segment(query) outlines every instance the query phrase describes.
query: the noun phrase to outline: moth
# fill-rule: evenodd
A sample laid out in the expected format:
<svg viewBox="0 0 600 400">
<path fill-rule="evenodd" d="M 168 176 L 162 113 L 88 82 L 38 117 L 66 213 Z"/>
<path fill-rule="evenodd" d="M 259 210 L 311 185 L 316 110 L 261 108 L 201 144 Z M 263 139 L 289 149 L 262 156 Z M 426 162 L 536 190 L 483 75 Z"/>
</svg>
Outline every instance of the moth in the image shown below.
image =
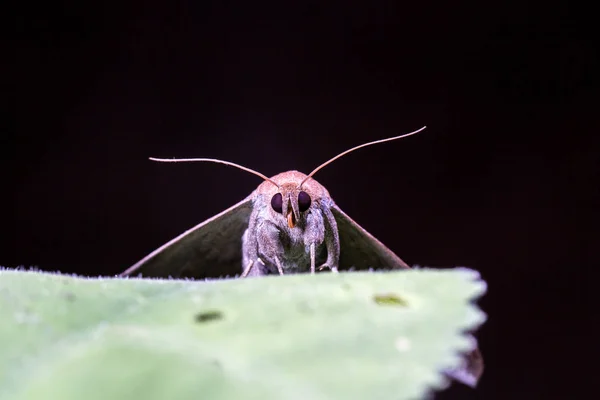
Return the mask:
<svg viewBox="0 0 600 400">
<path fill-rule="evenodd" d="M 343 156 L 361 148 L 407 137 L 419 133 L 427 127 L 423 127 L 415 131 L 402 135 L 370 142 L 354 147 L 341 153 L 320 165 L 307 175 L 297 171 L 284 172 L 270 178 L 254 170 L 228 161 L 206 158 L 172 159 L 149 158 L 161 162 L 213 162 L 235 167 L 258 176 L 264 180 L 249 196 L 224 211 L 193 227 L 155 250 L 123 272 L 118 276 L 128 276 L 135 274 L 152 277 L 168 277 L 202 279 L 228 275 L 239 275 L 243 277 L 306 272 L 313 274 L 321 270 L 328 269 L 335 273 L 339 270 L 390 269 L 410 268 L 403 260 L 353 220 L 336 205 L 326 188 L 313 178 L 316 172 Z M 483 360 L 476 344 L 474 348 L 463 360 L 463 365 L 455 371 L 447 371 L 448 376 L 469 386 L 475 386 L 483 371 Z"/>
<path fill-rule="evenodd" d="M 420 132 L 427 127 L 406 134 L 363 144 L 342 152 L 319 166 L 307 175 L 297 171 L 284 172 L 270 178 L 249 168 L 227 161 L 206 158 L 172 159 L 149 158 L 161 162 L 213 162 L 235 167 L 259 176 L 264 180 L 249 196 L 231 207 L 188 230 L 152 252 L 122 273 L 121 276 L 128 276 L 134 273 L 154 277 L 169 277 L 202 279 L 217 276 L 241 274 L 241 277 L 308 272 L 312 274 L 327 269 L 335 273 L 339 270 L 389 269 L 410 268 L 406 263 L 353 220 L 336 205 L 326 188 L 312 177 L 320 170 L 340 157 L 361 148 L 410 136 Z"/>
</svg>

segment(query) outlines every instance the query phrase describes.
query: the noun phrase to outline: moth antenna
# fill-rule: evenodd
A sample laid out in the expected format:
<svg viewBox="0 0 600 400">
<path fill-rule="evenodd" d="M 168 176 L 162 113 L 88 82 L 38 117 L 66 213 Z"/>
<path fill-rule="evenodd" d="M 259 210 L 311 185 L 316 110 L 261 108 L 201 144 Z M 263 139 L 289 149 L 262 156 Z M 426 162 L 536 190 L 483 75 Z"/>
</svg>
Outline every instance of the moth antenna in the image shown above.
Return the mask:
<svg viewBox="0 0 600 400">
<path fill-rule="evenodd" d="M 426 129 L 426 125 L 424 127 L 412 132 L 398 136 L 388 138 L 374 141 L 363 144 L 352 148 L 341 153 L 322 164 L 316 168 L 300 183 L 299 188 L 318 171 L 329 164 L 343 156 L 358 149 L 372 145 L 382 143 L 399 139 L 407 137 L 418 133 Z"/>
<path fill-rule="evenodd" d="M 273 184 L 279 188 L 279 185 L 274 181 L 263 174 L 259 172 L 235 163 L 218 159 L 202 158 L 195 158 L 173 159 L 163 159 L 159 158 L 149 157 L 150 160 L 160 162 L 210 162 L 222 164 L 235 167 L 242 170 L 246 171 L 258 176 L 267 181 Z"/>
</svg>

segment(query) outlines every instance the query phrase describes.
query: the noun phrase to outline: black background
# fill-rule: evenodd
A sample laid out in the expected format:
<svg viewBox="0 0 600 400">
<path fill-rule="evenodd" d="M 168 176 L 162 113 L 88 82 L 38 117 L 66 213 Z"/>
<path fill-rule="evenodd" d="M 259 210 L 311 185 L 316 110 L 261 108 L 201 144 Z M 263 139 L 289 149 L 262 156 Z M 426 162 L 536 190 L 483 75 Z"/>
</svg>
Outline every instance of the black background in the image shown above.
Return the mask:
<svg viewBox="0 0 600 400">
<path fill-rule="evenodd" d="M 247 196 L 261 180 L 234 168 L 209 164 L 157 164 L 146 157 L 214 157 L 237 162 L 270 175 L 294 168 L 305 172 L 351 146 L 429 126 L 425 132 L 403 140 L 372 147 L 345 157 L 316 174 L 342 209 L 409 263 L 437 267 L 466 266 L 479 270 L 490 288 L 480 304 L 490 317 L 478 336 L 488 366 L 477 391 L 457 386 L 438 396 L 445 399 L 577 398 L 585 380 L 594 318 L 589 310 L 593 245 L 598 243 L 594 220 L 598 202 L 598 46 L 592 40 L 595 21 L 573 6 L 529 3 L 501 4 L 484 3 L 342 2 L 257 5 L 253 2 L 149 2 L 94 5 L 81 2 L 35 6 L 23 3 L 13 15 L 2 79 L 8 95 L 7 137 L 2 142 L 2 200 L 13 204 L 1 212 L 5 238 L 0 243 L 0 266 L 29 266 L 93 276 L 116 274 L 167 240 Z"/>
</svg>

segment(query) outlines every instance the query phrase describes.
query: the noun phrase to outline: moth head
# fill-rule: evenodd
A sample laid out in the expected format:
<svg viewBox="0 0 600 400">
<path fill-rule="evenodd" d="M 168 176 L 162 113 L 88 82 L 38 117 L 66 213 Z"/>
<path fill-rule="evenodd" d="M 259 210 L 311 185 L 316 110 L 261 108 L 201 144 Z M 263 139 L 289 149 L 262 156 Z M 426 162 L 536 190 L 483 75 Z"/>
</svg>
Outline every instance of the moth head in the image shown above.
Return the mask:
<svg viewBox="0 0 600 400">
<path fill-rule="evenodd" d="M 278 191 L 271 198 L 270 205 L 273 211 L 285 217 L 289 228 L 294 228 L 298 222 L 302 219 L 305 214 L 310 208 L 313 202 L 310 194 L 306 191 L 299 188 L 296 184 L 289 183 L 280 186 Z"/>
</svg>

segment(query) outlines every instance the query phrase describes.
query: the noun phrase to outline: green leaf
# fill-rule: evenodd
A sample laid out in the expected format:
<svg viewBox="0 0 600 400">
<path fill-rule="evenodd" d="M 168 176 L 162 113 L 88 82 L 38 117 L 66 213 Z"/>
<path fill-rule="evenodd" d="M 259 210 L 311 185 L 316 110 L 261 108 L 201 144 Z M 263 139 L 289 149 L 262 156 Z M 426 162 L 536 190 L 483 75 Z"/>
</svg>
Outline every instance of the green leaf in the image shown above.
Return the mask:
<svg viewBox="0 0 600 400">
<path fill-rule="evenodd" d="M 412 399 L 423 397 L 429 389 L 444 388 L 448 381 L 441 371 L 456 368 L 461 360 L 459 352 L 472 349 L 472 339 L 461 333 L 476 328 L 486 317 L 470 302 L 485 291 L 485 284 L 474 271 L 462 268 L 449 270 L 420 269 L 391 272 L 364 272 L 305 274 L 205 281 L 91 278 L 25 271 L 0 270 L 0 399 L 20 400 L 173 399 Z"/>
</svg>

